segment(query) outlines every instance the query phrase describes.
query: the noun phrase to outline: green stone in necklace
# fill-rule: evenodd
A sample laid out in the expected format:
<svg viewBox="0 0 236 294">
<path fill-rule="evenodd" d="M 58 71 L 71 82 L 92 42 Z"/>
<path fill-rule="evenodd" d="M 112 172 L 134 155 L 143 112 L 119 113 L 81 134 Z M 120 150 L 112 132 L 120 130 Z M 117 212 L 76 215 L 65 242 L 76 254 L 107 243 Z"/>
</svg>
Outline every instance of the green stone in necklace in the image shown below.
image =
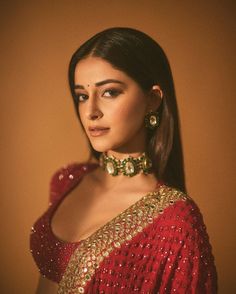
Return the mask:
<svg viewBox="0 0 236 294">
<path fill-rule="evenodd" d="M 109 156 L 105 153 L 102 153 L 100 157 L 100 165 L 104 170 L 110 174 L 110 175 L 115 176 L 122 174 L 129 177 L 135 176 L 137 174 L 141 172 L 145 174 L 147 174 L 151 172 L 152 163 L 149 157 L 144 153 L 140 156 L 139 157 L 135 157 L 129 156 L 128 158 L 122 159 L 118 159 L 113 156 Z"/>
</svg>

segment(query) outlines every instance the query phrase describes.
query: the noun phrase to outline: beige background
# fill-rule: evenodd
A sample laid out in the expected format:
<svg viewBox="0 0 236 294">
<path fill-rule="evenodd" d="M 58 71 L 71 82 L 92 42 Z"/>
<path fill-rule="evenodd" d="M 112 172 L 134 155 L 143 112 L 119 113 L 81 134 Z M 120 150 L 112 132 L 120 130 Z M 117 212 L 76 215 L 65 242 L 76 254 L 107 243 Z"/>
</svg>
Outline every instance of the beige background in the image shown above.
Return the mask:
<svg viewBox="0 0 236 294">
<path fill-rule="evenodd" d="M 1 178 L 1 260 L 0 265 L 1 293 L 34 293 L 37 277 L 37 270 L 29 252 L 28 243 L 30 227 L 36 219 L 46 208 L 48 197 L 48 184 L 53 171 L 65 164 L 87 158 L 86 143 L 75 115 L 67 83 L 67 65 L 72 52 L 84 41 L 93 34 L 105 28 L 115 26 L 129 26 L 143 30 L 159 41 L 168 55 L 173 71 L 180 111 L 185 157 L 188 191 L 202 209 L 212 244 L 218 270 L 220 293 L 236 293 L 234 273 L 235 267 L 235 132 L 235 92 L 235 1 L 171 1 L 137 0 L 133 1 L 97 0 L 81 0 L 13 1 L 0 1 L 1 57 L 1 156 L 2 167 Z"/>
</svg>

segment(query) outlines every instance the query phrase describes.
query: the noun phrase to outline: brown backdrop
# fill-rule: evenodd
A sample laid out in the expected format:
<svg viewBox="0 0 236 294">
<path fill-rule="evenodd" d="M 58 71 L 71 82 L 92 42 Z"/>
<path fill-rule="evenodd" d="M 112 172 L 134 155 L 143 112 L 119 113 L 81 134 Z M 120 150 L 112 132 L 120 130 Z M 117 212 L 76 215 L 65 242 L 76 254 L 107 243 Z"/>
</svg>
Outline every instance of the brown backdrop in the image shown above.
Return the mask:
<svg viewBox="0 0 236 294">
<path fill-rule="evenodd" d="M 47 206 L 49 178 L 56 169 L 70 162 L 83 160 L 87 157 L 86 144 L 75 116 L 67 84 L 67 65 L 72 52 L 85 40 L 98 31 L 111 26 L 129 26 L 143 30 L 159 41 L 168 55 L 173 71 L 180 111 L 186 167 L 188 190 L 203 212 L 213 248 L 219 275 L 220 293 L 235 293 L 234 285 L 235 245 L 235 137 L 235 41 L 235 10 L 234 1 L 167 1 L 149 0 L 121 1 L 109 0 L 16 1 L 1 1 L 0 27 L 1 31 L 1 144 L 2 165 L 1 176 L 1 263 L 1 293 L 34 293 L 38 273 L 28 249 L 29 230 L 32 224 Z"/>
</svg>

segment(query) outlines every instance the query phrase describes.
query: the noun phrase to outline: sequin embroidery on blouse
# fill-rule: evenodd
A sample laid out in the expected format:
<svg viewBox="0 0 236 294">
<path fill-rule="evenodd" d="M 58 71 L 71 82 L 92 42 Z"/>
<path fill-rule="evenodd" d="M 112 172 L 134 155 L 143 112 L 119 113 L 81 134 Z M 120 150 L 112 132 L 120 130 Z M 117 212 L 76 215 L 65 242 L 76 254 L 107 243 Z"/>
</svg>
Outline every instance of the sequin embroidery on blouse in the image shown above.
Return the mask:
<svg viewBox="0 0 236 294">
<path fill-rule="evenodd" d="M 70 191 L 78 185 L 85 174 L 90 172 L 99 166 L 96 164 L 84 164 L 72 163 L 57 170 L 52 176 L 50 184 L 50 201 L 48 209 L 43 214 L 35 223 L 31 230 L 30 239 L 30 250 L 36 263 L 40 273 L 42 276 L 57 283 L 61 280 L 68 263 L 71 255 L 80 244 L 79 242 L 65 242 L 59 239 L 53 234 L 51 226 L 51 220 L 57 208 Z"/>
<path fill-rule="evenodd" d="M 81 241 L 80 247 L 76 248 L 71 257 L 65 272 L 59 284 L 58 294 L 79 293 L 85 293 L 85 288 L 88 283 L 99 267 L 100 263 L 116 248 L 120 248 L 123 243 L 131 240 L 138 234 L 143 231 L 146 227 L 154 222 L 154 219 L 164 212 L 165 209 L 179 200 L 185 201 L 188 198 L 185 194 L 175 189 L 162 185 L 157 191 L 148 193 L 138 201 L 123 212 L 114 218 L 86 239 Z"/>
</svg>

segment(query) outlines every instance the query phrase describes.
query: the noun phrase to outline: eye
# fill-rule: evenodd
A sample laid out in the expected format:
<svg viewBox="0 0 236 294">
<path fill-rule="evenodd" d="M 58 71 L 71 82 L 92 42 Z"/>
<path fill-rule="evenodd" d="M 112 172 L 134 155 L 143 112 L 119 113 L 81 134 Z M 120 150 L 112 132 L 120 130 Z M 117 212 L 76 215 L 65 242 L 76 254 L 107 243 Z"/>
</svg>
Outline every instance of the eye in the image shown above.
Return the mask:
<svg viewBox="0 0 236 294">
<path fill-rule="evenodd" d="M 83 102 L 87 100 L 88 99 L 88 95 L 80 93 L 76 93 L 76 98 L 78 102 Z"/>
<path fill-rule="evenodd" d="M 118 95 L 122 93 L 122 91 L 117 89 L 111 88 L 112 89 L 108 89 L 103 92 L 103 97 L 114 98 L 118 96 Z"/>
</svg>

